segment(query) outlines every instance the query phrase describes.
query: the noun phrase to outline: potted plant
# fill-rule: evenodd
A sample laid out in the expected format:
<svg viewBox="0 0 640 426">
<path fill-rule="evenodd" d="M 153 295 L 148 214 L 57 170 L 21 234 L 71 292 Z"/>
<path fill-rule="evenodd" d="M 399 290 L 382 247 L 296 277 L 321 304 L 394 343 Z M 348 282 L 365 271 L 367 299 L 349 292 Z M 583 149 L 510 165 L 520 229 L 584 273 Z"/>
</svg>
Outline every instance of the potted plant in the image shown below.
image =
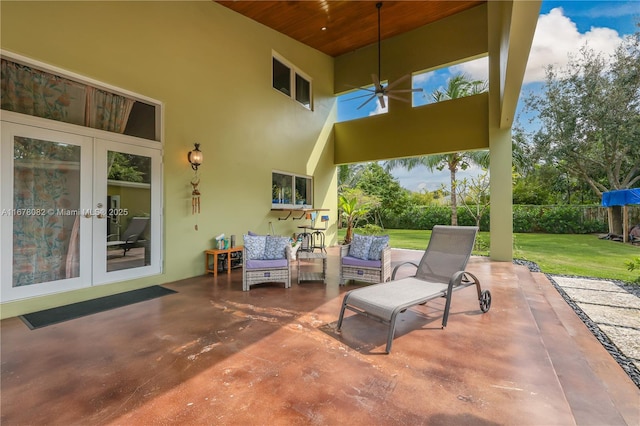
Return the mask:
<svg viewBox="0 0 640 426">
<path fill-rule="evenodd" d="M 291 204 L 292 195 L 291 188 L 287 186 L 286 186 L 282 188 L 282 203 L 285 204 Z"/>
</svg>

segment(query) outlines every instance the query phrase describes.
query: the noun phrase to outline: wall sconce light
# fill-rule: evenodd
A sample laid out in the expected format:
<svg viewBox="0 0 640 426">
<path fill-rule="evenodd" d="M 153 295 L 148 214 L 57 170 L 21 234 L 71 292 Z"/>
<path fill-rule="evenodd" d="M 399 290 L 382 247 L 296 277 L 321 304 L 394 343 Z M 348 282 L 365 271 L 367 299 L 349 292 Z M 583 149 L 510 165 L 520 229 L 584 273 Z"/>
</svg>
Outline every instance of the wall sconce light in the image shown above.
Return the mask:
<svg viewBox="0 0 640 426">
<path fill-rule="evenodd" d="M 188 153 L 188 160 L 193 170 L 197 171 L 199 166 L 202 164 L 203 160 L 203 153 L 199 150 L 200 145 L 199 143 L 195 143 L 194 145 L 194 149 Z"/>
</svg>

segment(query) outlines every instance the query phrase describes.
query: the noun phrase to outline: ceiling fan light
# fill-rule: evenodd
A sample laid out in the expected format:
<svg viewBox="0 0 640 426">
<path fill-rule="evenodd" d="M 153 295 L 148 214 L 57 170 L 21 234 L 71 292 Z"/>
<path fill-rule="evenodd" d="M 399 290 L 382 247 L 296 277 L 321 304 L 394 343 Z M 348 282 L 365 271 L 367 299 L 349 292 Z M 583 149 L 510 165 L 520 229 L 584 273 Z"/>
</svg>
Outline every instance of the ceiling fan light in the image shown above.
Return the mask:
<svg viewBox="0 0 640 426">
<path fill-rule="evenodd" d="M 365 87 L 359 89 L 374 92 L 366 101 L 355 109 L 359 109 L 372 100 L 377 99 L 382 109 L 386 109 L 386 103 L 384 98 L 387 97 L 405 102 L 409 102 L 410 101 L 391 94 L 395 93 L 405 92 L 421 92 L 423 88 L 413 89 L 402 89 L 398 90 L 393 88 L 411 76 L 410 74 L 403 76 L 393 82 L 389 82 L 385 85 L 380 81 L 381 75 L 381 25 L 380 10 L 382 6 L 382 2 L 376 3 L 378 22 L 378 41 L 377 45 L 378 53 L 378 74 L 371 74 L 373 85 L 375 90 L 370 90 Z M 360 95 L 355 98 L 361 97 Z"/>
</svg>

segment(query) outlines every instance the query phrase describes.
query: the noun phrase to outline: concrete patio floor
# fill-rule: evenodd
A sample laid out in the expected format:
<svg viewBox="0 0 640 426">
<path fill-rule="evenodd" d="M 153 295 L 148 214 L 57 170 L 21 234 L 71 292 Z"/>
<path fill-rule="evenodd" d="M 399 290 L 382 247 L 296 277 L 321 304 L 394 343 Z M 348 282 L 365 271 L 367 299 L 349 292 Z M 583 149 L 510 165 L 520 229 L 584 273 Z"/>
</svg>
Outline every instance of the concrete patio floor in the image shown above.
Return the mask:
<svg viewBox="0 0 640 426">
<path fill-rule="evenodd" d="M 344 292 L 363 284 L 338 285 L 339 263 L 337 248 L 329 248 L 327 284 L 312 282 L 297 285 L 294 267 L 291 290 L 280 284 L 257 285 L 249 292 L 242 292 L 242 270 L 233 270 L 231 275 L 203 276 L 164 285 L 179 293 L 31 331 L 17 317 L 1 321 L 1 424 L 6 425 L 130 425 L 175 424 L 258 425 L 417 424 L 434 425 L 636 425 L 640 424 L 640 390 L 578 318 L 544 275 L 510 263 L 472 257 L 468 267 L 494 295 L 490 312 L 481 314 L 473 287 L 455 292 L 447 329 L 441 329 L 442 300 L 406 312 L 399 321 L 391 354 L 385 355 L 386 326 L 366 318 L 347 314 L 341 334 L 334 330 Z M 421 258 L 421 251 L 393 250 L 392 263 Z"/>
</svg>

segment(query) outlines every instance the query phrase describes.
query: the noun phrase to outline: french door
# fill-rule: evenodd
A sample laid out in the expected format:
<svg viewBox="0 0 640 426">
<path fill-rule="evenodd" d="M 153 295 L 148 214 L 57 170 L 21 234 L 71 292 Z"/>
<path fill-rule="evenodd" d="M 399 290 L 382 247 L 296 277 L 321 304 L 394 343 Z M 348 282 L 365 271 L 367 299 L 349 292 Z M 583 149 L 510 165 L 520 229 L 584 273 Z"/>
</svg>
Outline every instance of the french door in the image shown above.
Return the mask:
<svg viewBox="0 0 640 426">
<path fill-rule="evenodd" d="M 93 222 L 93 280 L 95 284 L 120 281 L 137 276 L 148 275 L 160 272 L 160 239 L 161 225 L 160 176 L 161 158 L 158 150 L 100 139 L 96 139 L 94 147 L 94 177 L 93 195 L 95 208 Z"/>
<path fill-rule="evenodd" d="M 0 301 L 4 302 L 55 293 L 160 273 L 161 193 L 160 150 L 147 147 L 29 125 L 2 121 L 0 156 Z M 145 225 L 135 237 L 127 239 L 127 227 L 144 217 Z"/>
</svg>

